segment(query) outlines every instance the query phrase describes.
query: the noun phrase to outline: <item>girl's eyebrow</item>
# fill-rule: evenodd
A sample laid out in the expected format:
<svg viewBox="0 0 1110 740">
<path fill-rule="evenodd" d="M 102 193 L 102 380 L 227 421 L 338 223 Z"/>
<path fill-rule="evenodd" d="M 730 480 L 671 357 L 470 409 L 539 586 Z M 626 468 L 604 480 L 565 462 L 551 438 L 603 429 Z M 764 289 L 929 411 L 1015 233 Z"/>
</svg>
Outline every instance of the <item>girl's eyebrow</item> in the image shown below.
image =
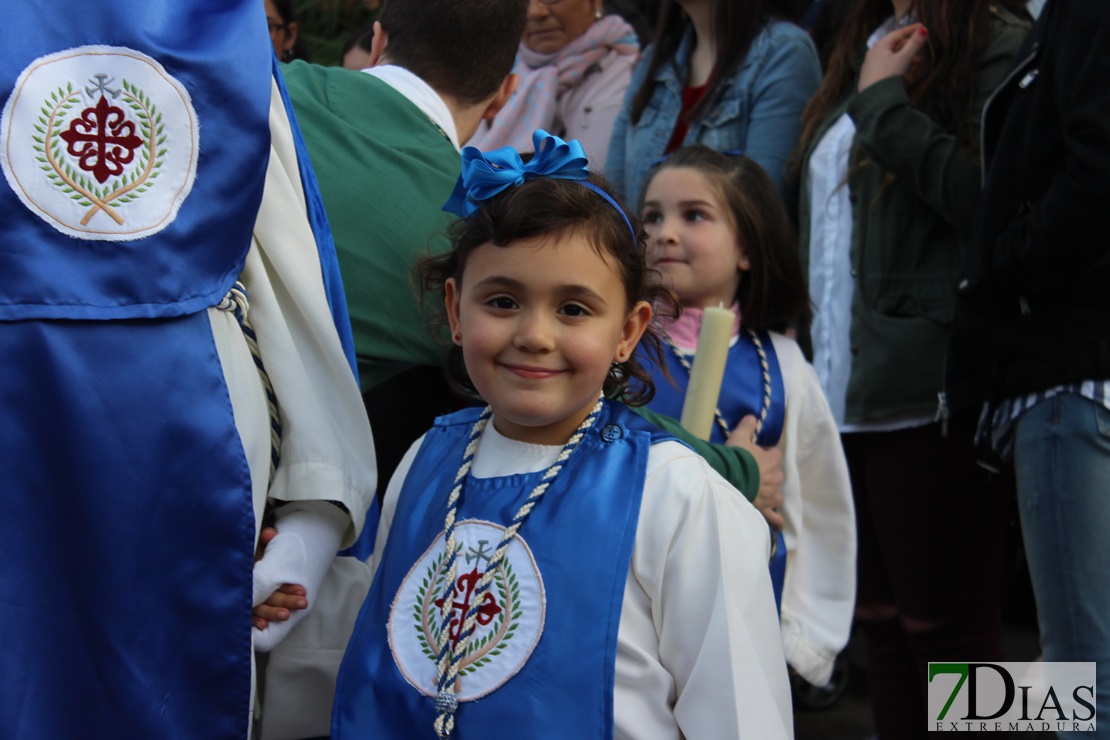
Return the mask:
<svg viewBox="0 0 1110 740">
<path fill-rule="evenodd" d="M 524 284 L 514 279 L 504 276 L 494 275 L 484 278 L 473 286 L 476 288 L 502 287 L 516 289 L 524 289 Z"/>
<path fill-rule="evenodd" d="M 506 276 L 494 275 L 485 278 L 474 284 L 474 290 L 505 289 L 520 292 L 527 290 L 527 285 L 518 280 Z M 555 287 L 557 292 L 562 297 L 577 298 L 601 304 L 607 304 L 606 300 L 598 293 L 587 286 L 575 284 L 568 284 Z"/>
<path fill-rule="evenodd" d="M 716 209 L 717 207 L 711 202 L 699 199 L 695 199 L 691 200 L 683 200 L 678 202 L 677 206 L 681 208 L 686 208 L 694 206 L 698 206 Z M 656 208 L 660 208 L 661 206 L 660 202 L 648 200 L 644 202 L 644 208 L 651 207 Z"/>
<path fill-rule="evenodd" d="M 711 202 L 699 199 L 695 199 L 691 200 L 685 200 L 679 201 L 678 205 L 683 208 L 694 207 L 701 207 L 710 208 L 716 210 L 717 207 Z"/>
</svg>

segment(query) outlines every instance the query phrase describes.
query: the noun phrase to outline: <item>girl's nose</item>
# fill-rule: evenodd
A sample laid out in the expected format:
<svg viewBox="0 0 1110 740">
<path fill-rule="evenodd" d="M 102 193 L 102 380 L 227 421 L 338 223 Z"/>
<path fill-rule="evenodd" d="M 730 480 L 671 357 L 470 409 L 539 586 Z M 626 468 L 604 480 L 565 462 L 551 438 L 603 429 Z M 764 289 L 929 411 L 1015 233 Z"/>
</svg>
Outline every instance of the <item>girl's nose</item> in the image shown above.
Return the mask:
<svg viewBox="0 0 1110 740">
<path fill-rule="evenodd" d="M 555 344 L 554 340 L 555 334 L 552 319 L 536 311 L 527 311 L 521 314 L 514 338 L 514 346 L 518 349 L 530 352 L 544 352 L 552 350 Z"/>
<path fill-rule="evenodd" d="M 678 233 L 676 227 L 676 219 L 664 216 L 660 219 L 655 228 L 654 240 L 661 245 L 678 243 Z"/>
</svg>

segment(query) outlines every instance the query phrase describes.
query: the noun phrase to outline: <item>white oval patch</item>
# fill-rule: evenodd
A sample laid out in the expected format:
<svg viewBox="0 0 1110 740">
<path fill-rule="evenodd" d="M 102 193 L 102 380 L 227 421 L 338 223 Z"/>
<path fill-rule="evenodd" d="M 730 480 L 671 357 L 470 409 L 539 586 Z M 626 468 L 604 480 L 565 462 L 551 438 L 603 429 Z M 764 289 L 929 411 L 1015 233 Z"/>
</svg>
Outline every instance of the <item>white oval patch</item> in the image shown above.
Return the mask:
<svg viewBox="0 0 1110 740">
<path fill-rule="evenodd" d="M 0 160 L 6 179 L 26 207 L 62 233 L 78 238 L 114 241 L 134 240 L 159 232 L 172 222 L 192 187 L 196 171 L 199 140 L 198 121 L 188 93 L 154 58 L 124 47 L 84 46 L 40 57 L 21 72 L 0 119 Z"/>
<path fill-rule="evenodd" d="M 519 533 L 510 544 L 489 590 L 483 599 L 476 627 L 460 664 L 457 699 L 461 701 L 477 699 L 499 688 L 522 668 L 529 658 L 543 631 L 546 603 L 542 578 L 530 549 Z M 396 664 L 409 683 L 426 695 L 436 696 L 436 647 L 445 613 L 444 588 L 446 543 L 442 532 L 406 576 L 393 602 L 388 625 L 390 646 Z M 451 623 L 448 629 L 452 639 L 456 638 L 461 621 L 473 598 L 473 590 L 505 532 L 505 528 L 487 521 L 467 520 L 456 525 L 457 559 L 455 587 L 450 605 Z"/>
</svg>

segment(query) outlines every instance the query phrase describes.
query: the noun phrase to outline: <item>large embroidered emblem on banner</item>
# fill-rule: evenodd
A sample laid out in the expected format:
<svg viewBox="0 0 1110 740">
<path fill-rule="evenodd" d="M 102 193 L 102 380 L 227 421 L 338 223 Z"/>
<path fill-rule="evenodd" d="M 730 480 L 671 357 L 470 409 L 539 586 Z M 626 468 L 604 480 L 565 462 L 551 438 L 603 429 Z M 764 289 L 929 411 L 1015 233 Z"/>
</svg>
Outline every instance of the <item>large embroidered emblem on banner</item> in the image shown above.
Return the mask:
<svg viewBox="0 0 1110 740">
<path fill-rule="evenodd" d="M 465 614 L 473 605 L 474 590 L 506 528 L 486 521 L 468 520 L 457 524 L 455 534 L 458 545 L 457 578 L 452 588 L 446 584 L 445 541 L 442 532 L 407 575 L 394 600 L 388 624 L 390 646 L 398 668 L 409 683 L 426 695 L 436 696 L 436 649 L 447 615 L 449 640 L 457 641 Z M 478 606 L 476 629 L 459 664 L 458 701 L 478 699 L 500 687 L 525 665 L 543 631 L 546 603 L 542 578 L 528 544 L 517 534 L 493 578 L 493 584 Z"/>
<path fill-rule="evenodd" d="M 21 73 L 0 118 L 0 159 L 6 179 L 25 206 L 63 233 L 77 238 L 116 241 L 138 239 L 158 232 L 170 224 L 193 186 L 198 152 L 198 120 L 187 91 L 154 58 L 123 47 L 84 46 L 38 58 Z"/>
</svg>

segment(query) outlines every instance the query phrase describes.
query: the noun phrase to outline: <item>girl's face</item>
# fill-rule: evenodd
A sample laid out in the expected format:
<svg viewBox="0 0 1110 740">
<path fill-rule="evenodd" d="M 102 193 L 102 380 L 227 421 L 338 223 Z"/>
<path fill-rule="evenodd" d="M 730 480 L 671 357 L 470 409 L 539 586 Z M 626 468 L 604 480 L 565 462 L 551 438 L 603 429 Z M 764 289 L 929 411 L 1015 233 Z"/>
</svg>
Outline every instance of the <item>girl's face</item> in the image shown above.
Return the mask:
<svg viewBox="0 0 1110 740">
<path fill-rule="evenodd" d="M 506 248 L 487 243 L 469 253 L 461 282 L 450 278 L 446 284 L 446 304 L 452 333 L 462 348 L 468 374 L 478 392 L 493 407 L 496 430 L 510 438 L 535 444 L 563 445 L 595 405 L 611 364 L 629 358 L 651 318 L 651 306 L 641 301 L 629 311 L 624 286 L 615 264 L 599 255 L 583 235 L 557 234 L 511 242 Z"/>
<path fill-rule="evenodd" d="M 699 308 L 722 305 L 728 308 L 734 303 L 742 272 L 751 267 L 746 251 L 738 242 L 728 213 L 706 176 L 696 169 L 679 167 L 660 170 L 650 182 L 646 192 L 643 213 L 644 226 L 649 238 L 649 260 L 662 274 L 667 284 L 678 296 L 683 306 Z"/>
</svg>

